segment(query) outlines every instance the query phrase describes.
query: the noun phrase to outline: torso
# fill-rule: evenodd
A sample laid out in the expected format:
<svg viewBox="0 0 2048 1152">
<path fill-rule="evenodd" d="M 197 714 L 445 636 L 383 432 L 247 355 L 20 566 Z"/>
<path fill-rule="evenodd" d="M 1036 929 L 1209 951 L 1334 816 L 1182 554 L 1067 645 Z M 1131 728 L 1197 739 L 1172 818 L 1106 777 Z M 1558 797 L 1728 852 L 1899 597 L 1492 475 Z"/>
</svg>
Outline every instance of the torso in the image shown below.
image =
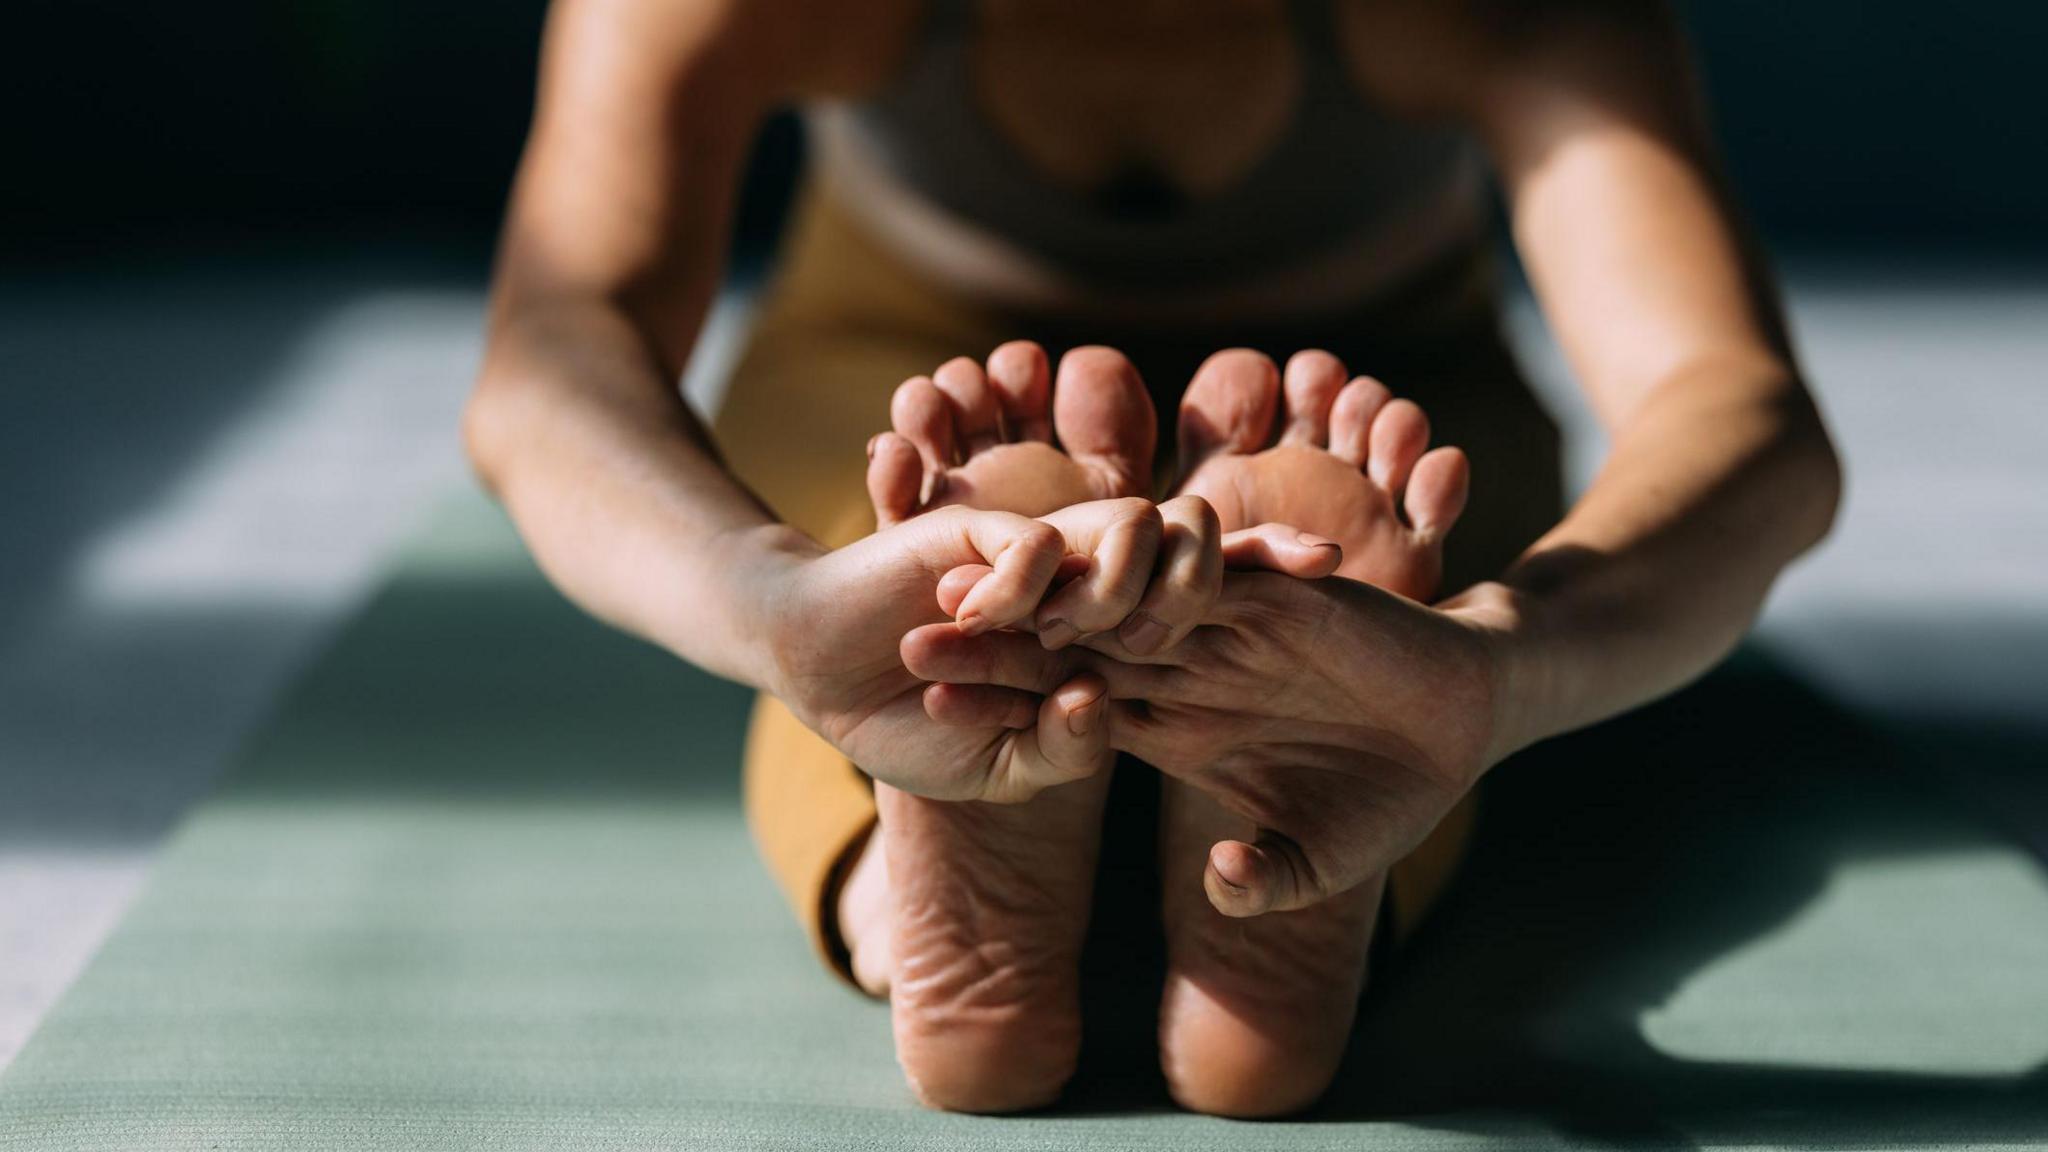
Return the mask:
<svg viewBox="0 0 2048 1152">
<path fill-rule="evenodd" d="M 1094 0 L 994 1 L 979 6 L 979 31 L 967 44 L 975 108 L 1039 175 L 1078 192 L 1107 186 L 1131 167 L 1142 167 L 1187 196 L 1215 195 L 1246 175 L 1281 136 L 1297 112 L 1302 64 L 1284 0 L 1197 1 L 1183 5 L 1103 4 Z"/>
<path fill-rule="evenodd" d="M 1397 122 L 1377 108 L 1355 80 L 1328 0 L 931 0 L 925 27 L 895 81 L 865 102 L 821 107 L 812 117 L 827 183 L 870 228 L 909 262 L 949 286 L 999 304 L 1054 310 L 1104 307 L 1162 315 L 1339 308 L 1384 290 L 1477 235 L 1481 218 L 1477 162 L 1467 142 L 1446 131 Z"/>
</svg>

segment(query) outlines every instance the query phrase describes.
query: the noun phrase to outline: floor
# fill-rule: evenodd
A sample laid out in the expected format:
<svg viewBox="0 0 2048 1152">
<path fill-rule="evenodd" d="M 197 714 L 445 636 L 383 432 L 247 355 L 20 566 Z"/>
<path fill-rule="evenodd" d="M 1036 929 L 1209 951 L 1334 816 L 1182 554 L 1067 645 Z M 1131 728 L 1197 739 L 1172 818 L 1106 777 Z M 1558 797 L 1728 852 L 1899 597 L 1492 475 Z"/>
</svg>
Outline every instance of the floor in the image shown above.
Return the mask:
<svg viewBox="0 0 2048 1152">
<path fill-rule="evenodd" d="M 336 258 L 234 271 L 0 279 L 0 482 L 17 494 L 0 526 L 0 1066 L 17 1051 L 145 883 L 155 847 L 233 756 L 283 688 L 372 589 L 391 551 L 439 496 L 467 482 L 454 427 L 477 354 L 482 299 L 471 279 L 386 261 Z M 1830 692 L 1911 734 L 2048 857 L 2048 510 L 2048 455 L 2036 443 L 2048 420 L 2048 271 L 1805 261 L 1787 276 L 1800 344 L 1851 466 L 1851 500 L 1835 537 L 1782 581 L 1759 632 L 1764 641 Z M 1571 434 L 1575 480 L 1589 476 L 1601 446 L 1526 301 L 1512 309 L 1509 325 Z M 708 407 L 745 327 L 745 297 L 723 301 L 686 388 Z M 1973 755 L 1985 740 L 2020 754 Z"/>
</svg>

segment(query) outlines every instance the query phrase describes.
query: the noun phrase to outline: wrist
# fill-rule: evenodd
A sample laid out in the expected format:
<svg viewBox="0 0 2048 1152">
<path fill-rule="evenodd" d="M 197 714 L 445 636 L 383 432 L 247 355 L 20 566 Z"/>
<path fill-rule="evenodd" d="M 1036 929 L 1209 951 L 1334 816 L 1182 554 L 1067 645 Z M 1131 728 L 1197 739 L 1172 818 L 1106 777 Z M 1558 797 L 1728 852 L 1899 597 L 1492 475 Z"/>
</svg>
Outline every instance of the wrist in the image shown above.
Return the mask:
<svg viewBox="0 0 2048 1152">
<path fill-rule="evenodd" d="M 1473 630 L 1480 638 L 1490 685 L 1490 735 L 1482 766 L 1483 772 L 1518 751 L 1555 733 L 1551 720 L 1555 713 L 1553 663 L 1547 656 L 1540 602 L 1529 592 L 1498 582 L 1480 582 L 1439 605 L 1439 609 Z"/>
<path fill-rule="evenodd" d="M 804 533 L 780 522 L 731 529 L 712 538 L 699 561 L 715 568 L 726 590 L 724 615 L 729 628 L 724 674 L 760 691 L 782 696 L 785 686 L 783 652 L 791 614 L 792 588 L 804 569 L 827 550 Z"/>
</svg>

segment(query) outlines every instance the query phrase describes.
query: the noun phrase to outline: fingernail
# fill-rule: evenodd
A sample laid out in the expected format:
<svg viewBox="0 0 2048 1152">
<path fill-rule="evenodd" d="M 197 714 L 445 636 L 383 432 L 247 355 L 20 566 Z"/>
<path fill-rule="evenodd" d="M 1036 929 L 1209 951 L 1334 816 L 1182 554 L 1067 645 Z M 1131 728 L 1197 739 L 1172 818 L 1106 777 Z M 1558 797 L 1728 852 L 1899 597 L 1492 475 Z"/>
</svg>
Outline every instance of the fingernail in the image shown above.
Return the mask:
<svg viewBox="0 0 2048 1152">
<path fill-rule="evenodd" d="M 1080 636 L 1079 630 L 1064 619 L 1057 619 L 1040 624 L 1040 637 L 1042 645 L 1049 650 L 1062 648 Z"/>
<path fill-rule="evenodd" d="M 1102 696 L 1096 696 L 1085 704 L 1070 711 L 1067 718 L 1067 726 L 1071 735 L 1078 737 L 1085 737 L 1093 730 L 1101 711 Z"/>
<path fill-rule="evenodd" d="M 991 625 L 987 618 L 979 614 L 972 614 L 962 617 L 956 621 L 956 625 L 962 635 L 970 637 L 977 636 L 989 630 Z"/>
<path fill-rule="evenodd" d="M 870 438 L 866 445 L 866 457 L 871 461 L 874 459 L 880 437 L 879 433 Z"/>
<path fill-rule="evenodd" d="M 1304 545 L 1312 548 L 1339 547 L 1338 542 L 1329 538 L 1308 532 L 1302 532 L 1297 534 L 1297 540 Z"/>
<path fill-rule="evenodd" d="M 1119 630 L 1120 638 L 1127 649 L 1136 655 L 1150 655 L 1162 646 L 1170 634 L 1169 627 L 1148 612 L 1138 611 Z"/>
</svg>

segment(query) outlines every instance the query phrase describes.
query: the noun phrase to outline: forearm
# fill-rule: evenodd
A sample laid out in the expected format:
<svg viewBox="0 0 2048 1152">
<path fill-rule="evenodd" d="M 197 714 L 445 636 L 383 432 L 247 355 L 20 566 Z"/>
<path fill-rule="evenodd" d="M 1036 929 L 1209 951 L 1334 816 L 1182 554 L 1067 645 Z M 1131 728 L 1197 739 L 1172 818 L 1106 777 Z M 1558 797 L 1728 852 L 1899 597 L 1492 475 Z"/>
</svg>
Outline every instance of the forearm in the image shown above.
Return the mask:
<svg viewBox="0 0 2048 1152">
<path fill-rule="evenodd" d="M 1740 226 L 1714 161 L 1678 22 L 1664 4 L 1612 5 L 1554 0 L 1522 10 L 1526 19 L 1481 35 L 1465 75 L 1470 97 L 1460 106 L 1488 144 L 1507 192 L 1514 235 L 1533 288 L 1614 448 L 1595 482 L 1570 514 L 1497 581 L 1479 586 L 1450 604 L 1494 641 L 1496 721 L 1491 759 L 1543 738 L 1617 714 L 1687 683 L 1725 655 L 1752 623 L 1779 571 L 1827 532 L 1840 494 L 1839 464 L 1797 370 L 1764 262 Z"/>
<path fill-rule="evenodd" d="M 535 121 L 514 187 L 496 273 L 485 362 L 465 418 L 465 436 L 477 471 L 502 500 L 543 570 L 565 594 L 594 615 L 716 673 L 764 687 L 775 674 L 760 638 L 778 572 L 816 546 L 783 526 L 725 469 L 705 431 L 683 402 L 676 384 L 720 280 L 740 169 L 756 127 L 808 65 L 792 56 L 774 10 L 722 0 L 625 0 L 607 4 L 557 3 L 550 11 Z"/>
<path fill-rule="evenodd" d="M 1821 539 L 1832 521 L 1840 494 L 1840 468 L 1810 397 L 1789 375 L 1772 376 L 1767 365 L 1724 363 L 1690 365 L 1648 393 L 1615 435 L 1613 452 L 1590 489 L 1560 524 L 1536 543 L 1499 581 L 1473 589 L 1445 606 L 1480 623 L 1497 644 L 1498 708 L 1493 759 L 1541 739 L 1616 715 L 1682 686 L 1721 660 L 1752 624 L 1774 579 L 1790 561 Z"/>
<path fill-rule="evenodd" d="M 720 675 L 763 688 L 773 676 L 762 642 L 764 593 L 795 559 L 818 550 L 808 539 L 782 525 L 725 469 L 702 427 L 684 404 L 658 357 L 629 319 L 598 300 L 509 309 L 495 327 L 483 374 L 464 428 L 479 473 L 503 501 L 542 569 L 564 594 L 598 617 Z"/>
</svg>

